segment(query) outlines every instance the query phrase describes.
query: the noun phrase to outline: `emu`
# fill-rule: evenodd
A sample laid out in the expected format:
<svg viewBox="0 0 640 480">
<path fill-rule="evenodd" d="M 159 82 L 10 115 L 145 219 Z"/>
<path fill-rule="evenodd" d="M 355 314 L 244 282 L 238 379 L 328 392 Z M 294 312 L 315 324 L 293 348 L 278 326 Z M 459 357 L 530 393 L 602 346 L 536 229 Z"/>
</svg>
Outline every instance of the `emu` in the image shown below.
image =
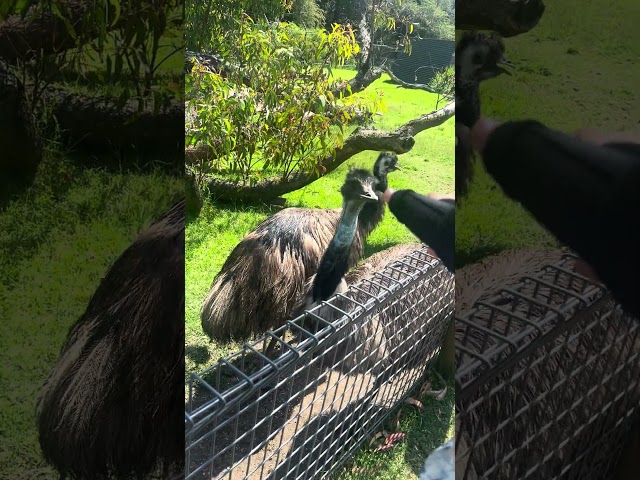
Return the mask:
<svg viewBox="0 0 640 480">
<path fill-rule="evenodd" d="M 212 339 L 225 342 L 231 339 L 244 339 L 281 325 L 291 317 L 291 312 L 303 294 L 305 281 L 316 272 L 321 258 L 338 226 L 343 210 L 339 209 L 317 209 L 287 208 L 265 220 L 235 247 L 216 276 L 201 308 L 201 321 L 204 332 Z M 354 239 L 347 261 L 349 266 L 354 266 L 363 256 L 365 239 L 382 220 L 386 206 L 379 193 L 377 202 L 368 202 L 360 212 Z M 381 153 L 375 162 L 373 173 L 376 181 L 372 188 L 380 193 L 387 189 L 387 174 L 399 168 L 396 154 Z"/>
<path fill-rule="evenodd" d="M 470 130 L 480 117 L 481 111 L 480 107 L 479 88 L 480 82 L 505 74 L 512 74 L 502 66 L 513 67 L 504 54 L 504 43 L 499 35 L 474 32 L 465 32 L 455 48 L 456 69 L 455 95 L 456 103 L 456 122 L 455 126 L 456 134 L 456 201 L 458 202 L 468 194 L 468 187 L 473 177 L 473 151 L 471 145 Z"/>
<path fill-rule="evenodd" d="M 40 445 L 45 459 L 58 470 L 62 479 L 142 478 L 152 474 L 165 478 L 184 472 L 183 386 L 184 382 L 184 271 L 185 207 L 182 199 L 134 241 L 113 264 L 91 299 L 85 312 L 70 329 L 59 358 L 42 387 L 36 409 Z"/>
</svg>

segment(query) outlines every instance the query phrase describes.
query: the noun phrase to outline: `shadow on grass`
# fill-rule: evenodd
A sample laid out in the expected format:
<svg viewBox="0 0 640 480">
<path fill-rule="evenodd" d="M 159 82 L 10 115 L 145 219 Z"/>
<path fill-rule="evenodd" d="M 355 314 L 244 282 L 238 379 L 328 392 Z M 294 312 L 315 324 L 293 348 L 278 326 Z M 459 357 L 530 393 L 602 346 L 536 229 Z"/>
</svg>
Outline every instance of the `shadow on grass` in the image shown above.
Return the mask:
<svg viewBox="0 0 640 480">
<path fill-rule="evenodd" d="M 486 257 L 497 254 L 509 247 L 498 243 L 492 244 L 479 245 L 468 250 L 462 251 L 457 250 L 455 256 L 455 264 L 457 270 L 471 264 L 477 262 Z"/>
<path fill-rule="evenodd" d="M 364 252 L 364 257 L 365 259 L 376 253 L 393 247 L 400 243 L 396 241 L 384 241 L 386 242 L 373 244 L 371 243 L 365 243 Z M 417 243 L 420 241 L 416 238 L 415 242 Z"/>
<path fill-rule="evenodd" d="M 185 355 L 191 360 L 195 363 L 199 364 L 203 364 L 209 361 L 211 357 L 211 354 L 206 346 L 200 345 L 185 345 Z"/>
</svg>

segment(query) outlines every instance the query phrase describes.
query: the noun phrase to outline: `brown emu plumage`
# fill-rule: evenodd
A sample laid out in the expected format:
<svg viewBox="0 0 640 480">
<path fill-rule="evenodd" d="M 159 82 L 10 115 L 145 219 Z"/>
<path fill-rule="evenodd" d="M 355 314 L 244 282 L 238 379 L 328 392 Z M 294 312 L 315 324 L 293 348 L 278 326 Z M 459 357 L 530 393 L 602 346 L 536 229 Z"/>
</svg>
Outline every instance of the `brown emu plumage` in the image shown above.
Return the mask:
<svg viewBox="0 0 640 480">
<path fill-rule="evenodd" d="M 594 417 L 621 392 L 611 390 L 604 385 L 595 385 L 594 381 L 617 375 L 616 387 L 620 388 L 633 382 L 637 372 L 620 369 L 621 365 L 611 364 L 611 360 L 620 361 L 640 352 L 640 343 L 637 336 L 626 341 L 615 339 L 631 325 L 632 321 L 623 318 L 620 311 L 615 310 L 609 320 L 594 322 L 586 331 L 580 331 L 587 323 L 599 318 L 598 313 L 591 313 L 572 328 L 568 341 L 566 334 L 557 336 L 548 346 L 542 346 L 520 361 L 482 386 L 468 403 L 492 392 L 491 397 L 473 410 L 470 417 L 476 437 L 483 437 L 490 431 L 498 431 L 489 440 L 475 449 L 467 478 L 471 480 L 482 475 L 497 462 L 520 449 L 519 456 L 502 465 L 488 476 L 498 479 L 520 478 L 524 471 L 518 460 L 524 455 L 532 462 L 541 462 L 533 478 L 555 478 L 566 465 L 583 452 L 592 435 L 612 427 L 619 420 L 609 414 L 592 424 Z M 547 265 L 558 264 L 565 252 L 561 250 L 507 250 L 456 271 L 456 317 L 471 313 L 478 301 L 487 300 L 502 289 L 513 287 L 526 276 L 535 276 Z M 467 330 L 462 322 L 456 322 L 456 343 L 479 352 L 483 351 L 486 339 L 480 331 L 473 329 Z M 479 310 L 472 315 L 473 323 L 500 333 L 509 331 L 505 316 L 489 314 L 489 310 Z M 459 441 L 460 456 L 471 444 L 468 425 Z M 467 466 L 466 458 L 457 457 L 457 479 Z M 577 436 L 557 451 L 549 451 L 570 434 Z M 630 405 L 640 400 L 637 389 L 628 393 Z M 523 303 L 515 311 L 527 317 L 527 308 Z M 545 360 L 532 363 L 541 354 L 548 356 Z M 515 380 L 515 373 L 522 369 L 525 375 Z M 558 388 L 555 383 L 566 378 L 567 383 Z M 496 385 L 514 378 L 499 390 Z M 610 302 L 606 308 L 613 309 L 616 303 Z M 522 444 L 527 438 L 530 442 L 526 447 Z M 456 431 L 460 430 L 457 416 Z M 571 262 L 564 268 L 571 268 Z"/>
<path fill-rule="evenodd" d="M 287 208 L 268 218 L 242 240 L 229 255 L 206 297 L 201 310 L 202 328 L 208 336 L 217 340 L 244 339 L 277 327 L 292 318 L 292 312 L 296 304 L 303 298 L 305 281 L 315 273 L 322 257 L 336 230 L 340 219 L 341 209 L 317 209 Z M 358 223 L 358 229 L 350 253 L 350 266 L 355 266 L 364 254 L 364 240 L 381 220 L 384 213 L 384 201 L 380 200 L 374 213 L 362 221 L 362 213 Z"/>
<path fill-rule="evenodd" d="M 45 458 L 65 477 L 80 479 L 169 477 L 171 473 L 184 474 L 184 449 L 183 392 L 184 378 L 184 201 L 180 201 L 135 240 L 113 264 L 91 299 L 85 312 L 70 330 L 59 358 L 43 386 L 37 406 L 37 422 L 40 444 Z"/>
</svg>

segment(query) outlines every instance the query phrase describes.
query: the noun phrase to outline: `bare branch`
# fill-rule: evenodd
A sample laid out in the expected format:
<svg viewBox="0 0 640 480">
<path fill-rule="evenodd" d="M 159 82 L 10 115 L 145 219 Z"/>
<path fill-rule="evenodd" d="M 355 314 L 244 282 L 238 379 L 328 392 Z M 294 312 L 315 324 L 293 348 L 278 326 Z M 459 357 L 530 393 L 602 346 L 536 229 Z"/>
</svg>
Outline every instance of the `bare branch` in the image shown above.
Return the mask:
<svg viewBox="0 0 640 480">
<path fill-rule="evenodd" d="M 409 83 L 404 81 L 399 78 L 393 73 L 389 67 L 386 67 L 384 70 L 390 77 L 392 81 L 396 83 L 401 87 L 409 89 L 418 89 L 437 94 L 440 93 L 431 88 L 425 84 Z"/>
<path fill-rule="evenodd" d="M 406 153 L 412 149 L 415 143 L 414 136 L 427 129 L 440 125 L 455 115 L 455 105 L 453 102 L 443 108 L 412 120 L 392 131 L 382 131 L 373 129 L 361 128 L 356 129 L 345 141 L 342 148 L 336 149 L 334 155 L 329 155 L 317 164 L 317 172 L 328 173 L 334 170 L 351 157 L 363 151 L 369 150 L 378 151 L 391 151 L 398 154 Z M 304 172 L 298 172 L 290 176 L 288 180 L 276 179 L 265 180 L 253 186 L 241 186 L 229 181 L 218 179 L 209 179 L 207 184 L 213 198 L 219 201 L 237 201 L 252 202 L 267 201 L 308 185 L 319 178 L 318 173 L 309 174 Z M 193 149 L 190 155 L 195 155 Z"/>
</svg>

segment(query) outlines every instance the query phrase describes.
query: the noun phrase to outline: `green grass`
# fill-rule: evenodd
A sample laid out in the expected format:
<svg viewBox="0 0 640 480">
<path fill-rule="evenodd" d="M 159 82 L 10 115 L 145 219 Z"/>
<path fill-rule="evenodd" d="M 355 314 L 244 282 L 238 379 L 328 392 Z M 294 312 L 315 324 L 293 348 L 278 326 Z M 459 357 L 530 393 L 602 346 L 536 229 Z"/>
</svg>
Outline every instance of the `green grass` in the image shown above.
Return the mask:
<svg viewBox="0 0 640 480">
<path fill-rule="evenodd" d="M 232 206 L 213 203 L 207 199 L 198 218 L 188 218 L 186 232 L 185 266 L 186 280 L 186 372 L 196 372 L 216 363 L 218 359 L 236 351 L 243 345 L 233 342 L 226 344 L 211 343 L 202 331 L 199 315 L 200 306 L 216 274 L 231 251 L 241 239 L 264 219 L 278 211 L 276 207 L 262 206 Z M 395 189 L 409 188 L 422 193 L 436 192 L 450 194 L 454 192 L 453 127 L 455 122 L 451 119 L 442 125 L 422 132 L 415 137 L 416 143 L 411 152 L 398 156 L 403 170 L 389 174 L 389 186 Z M 420 467 L 427 453 L 447 439 L 439 433 L 434 436 L 431 432 L 451 431 L 453 423 L 452 403 L 446 401 L 437 403 L 446 412 L 441 415 L 428 406 L 426 411 L 407 418 L 407 429 L 416 431 L 416 441 L 420 444 L 426 437 L 433 438 L 433 443 L 424 443 L 426 450 L 420 450 L 413 462 L 397 456 L 403 451 L 411 458 L 411 440 L 397 450 L 392 458 L 385 454 L 379 458 L 389 460 L 389 476 L 395 467 L 408 472 Z M 423 91 L 400 89 L 388 82 L 387 74 L 370 86 L 368 91 L 376 90 L 383 91 L 387 112 L 375 118 L 375 128 L 387 130 L 395 128 L 413 118 L 435 109 L 437 96 Z M 371 169 L 379 152 L 367 151 L 354 156 L 334 171 L 306 187 L 286 195 L 287 207 L 336 208 L 341 205 L 340 186 L 349 167 L 358 166 Z M 367 240 L 366 256 L 396 244 L 417 241 L 411 232 L 387 212 L 383 221 Z M 342 70 L 333 73 L 346 78 L 353 75 L 354 71 Z M 401 478 L 388 476 L 384 478 Z"/>
<path fill-rule="evenodd" d="M 420 472 L 428 455 L 435 449 L 454 436 L 454 418 L 455 386 L 453 381 L 446 384 L 447 390 L 445 397 L 441 400 L 437 400 L 431 396 L 425 396 L 419 399 L 424 406 L 424 410 L 418 410 L 415 406 L 404 404 L 399 408 L 398 413 L 390 416 L 383 426 L 387 432 L 402 432 L 408 434 L 404 439 L 386 452 L 375 452 L 376 445 L 363 447 L 335 478 L 339 480 L 367 480 L 371 479 L 382 480 L 416 479 Z M 432 377 L 432 388 L 439 390 L 446 385 Z"/>
<path fill-rule="evenodd" d="M 640 53 L 640 43 L 634 20 L 640 12 L 640 4 L 630 0 L 618 2 L 603 14 L 601 3 L 595 0 L 586 1 L 548 2 L 540 23 L 530 32 L 505 40 L 507 55 L 518 67 L 512 76 L 504 76 L 485 82 L 481 88 L 483 114 L 500 120 L 535 119 L 559 130 L 570 132 L 582 127 L 595 127 L 614 131 L 638 128 L 638 118 L 632 115 L 640 110 L 640 97 L 634 94 L 636 86 L 634 65 Z M 478 174 L 467 199 L 456 212 L 456 262 L 458 267 L 509 248 L 532 247 L 551 247 L 557 245 L 556 239 L 538 225 L 522 207 L 507 198 L 478 164 Z"/>
<path fill-rule="evenodd" d="M 170 206 L 175 196 L 183 191 L 183 181 L 166 175 L 159 170 L 143 172 L 111 172 L 101 169 L 87 169 L 77 165 L 64 153 L 54 149 L 47 151 L 34 185 L 23 195 L 0 213 L 0 347 L 0 479 L 59 479 L 58 475 L 43 462 L 37 437 L 35 418 L 36 396 L 46 376 L 56 361 L 68 330 L 86 309 L 88 302 L 107 270 L 143 228 Z"/>
</svg>

